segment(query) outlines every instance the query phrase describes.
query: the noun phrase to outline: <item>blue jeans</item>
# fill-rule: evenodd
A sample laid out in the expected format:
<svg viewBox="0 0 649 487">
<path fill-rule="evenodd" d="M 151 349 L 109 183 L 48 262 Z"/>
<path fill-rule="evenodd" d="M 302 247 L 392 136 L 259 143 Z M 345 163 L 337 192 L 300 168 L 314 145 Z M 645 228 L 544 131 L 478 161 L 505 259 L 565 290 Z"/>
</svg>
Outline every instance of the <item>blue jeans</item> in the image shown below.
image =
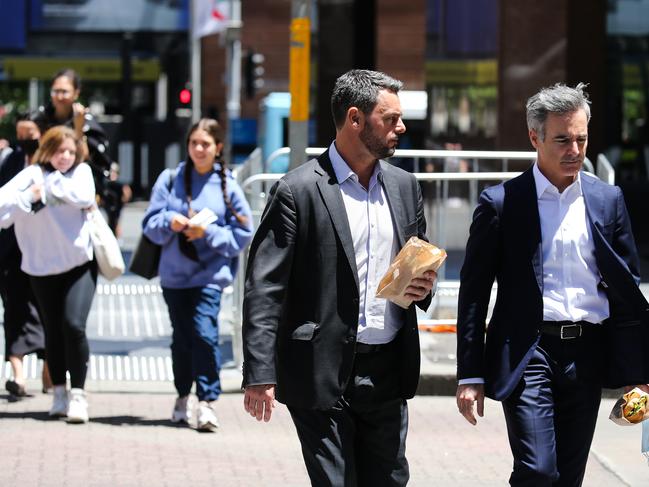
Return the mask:
<svg viewBox="0 0 649 487">
<path fill-rule="evenodd" d="M 199 401 L 211 401 L 217 399 L 221 392 L 221 387 L 219 375 L 221 360 L 219 346 L 218 317 L 221 298 L 221 290 L 205 287 L 196 288 L 180 289 L 163 288 L 163 296 L 167 304 L 173 330 L 171 348 L 174 384 L 179 396 L 185 396 L 190 393 L 193 382 L 196 381 L 196 391 Z"/>
</svg>

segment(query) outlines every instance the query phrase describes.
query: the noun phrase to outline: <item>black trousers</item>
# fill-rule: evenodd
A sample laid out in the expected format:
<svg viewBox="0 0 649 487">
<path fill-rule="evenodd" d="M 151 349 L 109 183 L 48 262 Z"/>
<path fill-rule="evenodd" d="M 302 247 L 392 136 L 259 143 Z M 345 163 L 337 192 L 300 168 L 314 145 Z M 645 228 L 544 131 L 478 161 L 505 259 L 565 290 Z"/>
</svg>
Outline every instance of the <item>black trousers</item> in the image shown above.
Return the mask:
<svg viewBox="0 0 649 487">
<path fill-rule="evenodd" d="M 400 397 L 398 373 L 399 367 L 393 346 L 381 351 L 356 355 L 353 375 L 344 395 L 335 406 L 327 410 L 314 410 L 289 407 L 299 437 L 306 466 L 312 485 L 318 487 L 372 487 L 405 486 L 409 478 L 409 469 L 405 454 L 405 447 L 408 424 L 408 414 L 406 401 Z"/>
<path fill-rule="evenodd" d="M 5 361 L 11 356 L 20 357 L 35 352 L 39 358 L 45 358 L 45 342 L 43 325 L 41 323 L 40 315 L 28 276 L 20 268 L 21 253 L 15 252 L 16 260 L 11 261 L 6 267 L 0 270 L 0 293 L 4 307 L 5 355 Z"/>
<path fill-rule="evenodd" d="M 86 323 L 96 288 L 97 274 L 96 262 L 92 261 L 61 274 L 45 276 L 30 276 L 30 281 L 40 309 L 45 330 L 46 351 L 51 378 L 54 385 L 66 385 L 66 371 L 70 372 L 71 388 L 84 388 L 89 357 L 89 348 L 86 333 Z"/>
<path fill-rule="evenodd" d="M 514 458 L 513 471 L 510 478 L 511 486 L 548 487 L 581 487 L 595 427 L 601 396 L 601 387 L 597 378 L 602 355 L 599 351 L 601 346 L 599 335 L 568 340 L 543 335 L 516 389 L 503 403 L 510 444 Z"/>
</svg>

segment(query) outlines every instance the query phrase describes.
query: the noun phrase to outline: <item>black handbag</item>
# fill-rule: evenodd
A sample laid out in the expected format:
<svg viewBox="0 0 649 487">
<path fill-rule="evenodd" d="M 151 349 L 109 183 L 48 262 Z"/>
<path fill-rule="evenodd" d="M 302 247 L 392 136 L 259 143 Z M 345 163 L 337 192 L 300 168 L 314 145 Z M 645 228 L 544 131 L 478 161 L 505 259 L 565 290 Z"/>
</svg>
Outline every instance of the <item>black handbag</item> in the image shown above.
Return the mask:
<svg viewBox="0 0 649 487">
<path fill-rule="evenodd" d="M 158 270 L 161 252 L 161 246 L 154 243 L 144 235 L 142 235 L 135 250 L 132 255 L 129 265 L 129 271 L 147 279 L 151 279 L 158 275 Z"/>
<path fill-rule="evenodd" d="M 154 243 L 146 236 L 142 234 L 136 248 L 133 253 L 129 263 L 129 271 L 147 279 L 151 279 L 158 275 L 158 271 L 161 253 L 161 246 Z M 170 171 L 169 180 L 167 184 L 167 188 L 170 192 L 176 173 L 176 169 Z"/>
</svg>

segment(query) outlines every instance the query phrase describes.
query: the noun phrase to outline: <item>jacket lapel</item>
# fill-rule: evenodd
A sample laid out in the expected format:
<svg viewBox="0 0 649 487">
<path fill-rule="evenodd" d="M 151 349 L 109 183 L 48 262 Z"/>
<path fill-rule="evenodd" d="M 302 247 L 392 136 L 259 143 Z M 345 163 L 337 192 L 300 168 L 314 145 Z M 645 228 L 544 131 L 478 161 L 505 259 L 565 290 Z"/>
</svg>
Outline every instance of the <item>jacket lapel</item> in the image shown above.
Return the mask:
<svg viewBox="0 0 649 487">
<path fill-rule="evenodd" d="M 532 168 L 524 172 L 520 179 L 520 183 L 515 193 L 519 196 L 512 201 L 514 211 L 519 211 L 523 214 L 516 220 L 522 222 L 528 222 L 529 227 L 527 243 L 531 257 L 531 261 L 539 291 L 543 294 L 542 240 L 538 204 L 538 200 Z M 520 208 L 516 208 L 520 203 Z"/>
<path fill-rule="evenodd" d="M 401 194 L 397 180 L 393 177 L 390 165 L 386 162 L 382 160 L 380 162 L 382 173 L 382 182 L 385 189 L 385 194 L 394 222 L 394 226 L 398 239 L 399 248 L 403 247 L 405 243 L 405 238 L 403 234 L 403 228 L 408 223 L 405 218 L 402 203 L 402 199 L 397 196 Z"/>
<path fill-rule="evenodd" d="M 329 159 L 327 151 L 318 158 L 321 167 L 318 170 L 320 177 L 317 181 L 317 185 L 332 222 L 335 230 L 340 240 L 356 283 L 357 289 L 359 288 L 358 275 L 356 268 L 356 261 L 352 238 L 346 211 L 338 182 Z"/>
<path fill-rule="evenodd" d="M 602 220 L 604 216 L 605 209 L 604 204 L 604 199 L 594 184 L 594 180 L 581 174 L 581 184 L 587 218 L 590 224 L 594 236 L 603 230 L 604 223 Z"/>
</svg>

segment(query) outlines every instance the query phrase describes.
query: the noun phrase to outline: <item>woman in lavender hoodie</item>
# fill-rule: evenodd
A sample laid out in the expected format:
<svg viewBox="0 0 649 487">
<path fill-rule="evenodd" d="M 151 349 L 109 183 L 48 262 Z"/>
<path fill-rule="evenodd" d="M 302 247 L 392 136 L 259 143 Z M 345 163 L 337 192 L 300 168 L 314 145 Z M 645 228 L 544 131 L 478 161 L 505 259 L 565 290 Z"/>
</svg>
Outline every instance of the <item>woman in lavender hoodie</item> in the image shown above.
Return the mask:
<svg viewBox="0 0 649 487">
<path fill-rule="evenodd" d="M 143 219 L 143 232 L 151 241 L 162 246 L 159 271 L 163 296 L 167 304 L 173 329 L 171 349 L 175 386 L 178 394 L 172 415 L 172 421 L 188 423 L 192 415 L 192 406 L 189 395 L 195 381 L 198 400 L 197 428 L 201 431 L 215 431 L 219 425 L 211 404 L 219 397 L 221 390 L 219 375 L 220 363 L 218 322 L 222 290 L 232 283 L 237 269 L 239 256 L 251 239 L 253 233 L 251 212 L 242 190 L 226 168 L 221 156 L 223 145 L 220 126 L 214 119 L 202 119 L 191 127 L 187 138 L 188 158 L 175 169 L 163 171 L 154 186 L 149 206 Z M 212 211 L 214 221 L 195 223 L 192 217 Z"/>
</svg>

